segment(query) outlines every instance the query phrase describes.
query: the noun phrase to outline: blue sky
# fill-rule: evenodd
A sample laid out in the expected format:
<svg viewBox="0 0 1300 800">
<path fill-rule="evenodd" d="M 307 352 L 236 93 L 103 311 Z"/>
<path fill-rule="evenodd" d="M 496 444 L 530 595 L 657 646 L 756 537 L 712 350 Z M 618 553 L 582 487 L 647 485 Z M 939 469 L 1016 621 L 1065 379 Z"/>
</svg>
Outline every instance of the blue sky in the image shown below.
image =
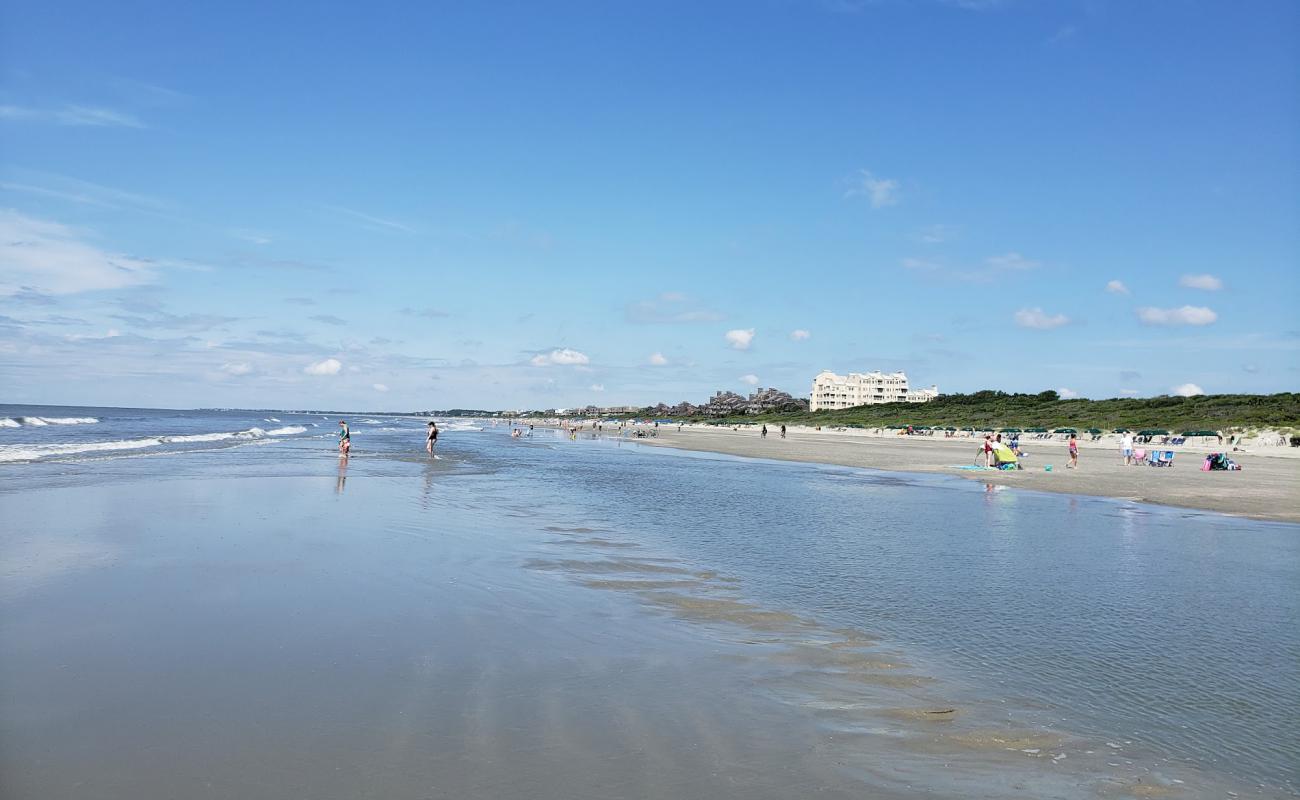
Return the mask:
<svg viewBox="0 0 1300 800">
<path fill-rule="evenodd" d="M 913 382 L 947 391 L 1055 389 L 1088 397 L 1295 390 L 1300 380 L 1300 97 L 1300 3 L 774 0 L 726 3 L 6 3 L 0 33 L 0 376 L 4 401 L 79 404 L 416 409 L 701 401 L 719 387 L 744 392 L 757 382 L 804 395 L 818 370 L 906 369 Z"/>
</svg>

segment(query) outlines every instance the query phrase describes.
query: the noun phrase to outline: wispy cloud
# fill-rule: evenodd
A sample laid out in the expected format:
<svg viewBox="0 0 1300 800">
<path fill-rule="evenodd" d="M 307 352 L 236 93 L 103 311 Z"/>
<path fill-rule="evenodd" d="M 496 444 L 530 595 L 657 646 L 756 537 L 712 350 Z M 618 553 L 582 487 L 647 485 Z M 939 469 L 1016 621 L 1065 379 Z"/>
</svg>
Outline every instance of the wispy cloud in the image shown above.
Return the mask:
<svg viewBox="0 0 1300 800">
<path fill-rule="evenodd" d="M 731 330 L 725 333 L 724 338 L 733 349 L 745 351 L 749 349 L 755 336 L 755 329 L 737 329 Z"/>
<path fill-rule="evenodd" d="M 860 171 L 855 185 L 846 192 L 846 197 L 864 196 L 868 198 L 871 207 L 876 209 L 897 204 L 899 197 L 900 183 L 895 179 L 876 177 L 871 171 L 864 169 Z"/>
<path fill-rule="evenodd" d="M 27 290 L 49 295 L 58 295 L 126 287 L 152 282 L 156 277 L 157 263 L 143 258 L 107 252 L 83 241 L 82 233 L 60 223 L 33 218 L 11 210 L 0 210 L 0 296 L 11 295 Z"/>
<path fill-rule="evenodd" d="M 594 383 L 589 386 L 590 391 L 599 393 L 605 391 L 605 387 L 604 384 Z"/>
<path fill-rule="evenodd" d="M 1177 308 L 1140 307 L 1136 311 L 1138 318 L 1143 324 L 1159 326 L 1202 326 L 1211 324 L 1217 321 L 1219 315 L 1210 308 L 1187 305 Z"/>
<path fill-rule="evenodd" d="M 742 375 L 739 379 L 740 382 L 750 386 L 756 386 L 760 383 L 759 377 L 751 373 L 751 374 Z"/>
<path fill-rule="evenodd" d="M 1188 382 L 1174 387 L 1170 391 L 1171 394 L 1182 397 L 1189 397 L 1203 395 L 1205 394 L 1204 390 L 1197 384 Z"/>
<path fill-rule="evenodd" d="M 380 228 L 399 231 L 410 234 L 416 232 L 410 226 L 397 221 L 379 217 L 363 212 L 339 206 L 325 205 L 326 209 L 361 221 Z"/>
<path fill-rule="evenodd" d="M 268 233 L 250 229 L 232 229 L 228 234 L 235 239 L 257 245 L 266 245 L 273 242 L 273 238 Z"/>
<path fill-rule="evenodd" d="M 347 325 L 347 321 L 334 315 L 326 314 L 320 314 L 316 315 L 312 315 L 309 319 L 325 324 L 336 326 L 342 326 Z"/>
<path fill-rule="evenodd" d="M 0 190 L 56 199 L 71 203 L 111 209 L 124 209 L 149 212 L 160 212 L 167 204 L 156 198 L 58 174 L 15 168 L 6 169 L 7 179 L 0 182 Z"/>
<path fill-rule="evenodd" d="M 1223 289 L 1224 285 L 1222 280 L 1216 276 L 1209 274 L 1185 274 L 1180 277 L 1179 285 L 1185 288 L 1190 288 L 1207 291 L 1218 291 Z"/>
<path fill-rule="evenodd" d="M 244 376 L 250 374 L 253 370 L 252 365 L 247 362 L 226 362 L 220 367 L 220 371 L 233 376 Z"/>
<path fill-rule="evenodd" d="M 790 339 L 793 341 L 804 341 L 810 338 L 811 334 L 808 330 L 802 329 L 796 329 L 790 333 Z"/>
<path fill-rule="evenodd" d="M 1105 291 L 1112 294 L 1123 295 L 1127 295 L 1131 292 L 1126 285 L 1120 280 L 1110 280 L 1105 287 Z"/>
<path fill-rule="evenodd" d="M 980 266 L 973 268 L 952 268 L 937 260 L 921 258 L 903 258 L 901 264 L 906 270 L 919 274 L 927 274 L 934 277 L 971 283 L 989 283 L 1012 274 L 1027 272 L 1039 268 L 1043 262 L 1028 258 L 1016 251 L 986 257 Z"/>
<path fill-rule="evenodd" d="M 655 366 L 664 366 L 669 363 L 668 359 L 660 352 L 655 352 L 649 356 L 648 361 L 649 364 Z"/>
<path fill-rule="evenodd" d="M 684 293 L 668 290 L 651 299 L 630 303 L 625 310 L 625 317 L 628 322 L 640 324 L 683 324 L 721 321 L 726 316 L 720 312 L 700 306 Z"/>
<path fill-rule="evenodd" d="M 449 312 L 439 309 L 430 307 L 416 309 L 418 308 L 403 307 L 399 313 L 406 316 L 413 316 L 425 318 L 446 318 L 451 316 Z"/>
<path fill-rule="evenodd" d="M 952 226 L 940 224 L 933 224 L 924 227 L 917 232 L 913 238 L 922 243 L 931 245 L 944 243 L 950 241 L 956 234 L 956 229 Z"/>
<path fill-rule="evenodd" d="M 1024 328 L 1039 330 L 1051 330 L 1068 324 L 1070 320 L 1066 315 L 1060 313 L 1054 314 L 1049 314 L 1039 307 L 1021 309 L 1015 312 L 1014 319 L 1017 325 Z"/>
<path fill-rule="evenodd" d="M 106 108 L 81 105 L 69 105 L 55 109 L 28 107 L 12 105 L 0 105 L 0 120 L 43 123 L 70 126 L 146 128 L 145 124 L 131 114 Z"/>
<path fill-rule="evenodd" d="M 590 363 L 589 357 L 582 352 L 567 348 L 561 348 L 534 355 L 529 361 L 531 365 L 540 367 L 551 366 L 584 366 Z"/>
<path fill-rule="evenodd" d="M 385 393 L 389 392 L 389 388 L 386 384 L 380 383 L 373 383 L 372 388 L 377 392 L 381 393 Z"/>
</svg>

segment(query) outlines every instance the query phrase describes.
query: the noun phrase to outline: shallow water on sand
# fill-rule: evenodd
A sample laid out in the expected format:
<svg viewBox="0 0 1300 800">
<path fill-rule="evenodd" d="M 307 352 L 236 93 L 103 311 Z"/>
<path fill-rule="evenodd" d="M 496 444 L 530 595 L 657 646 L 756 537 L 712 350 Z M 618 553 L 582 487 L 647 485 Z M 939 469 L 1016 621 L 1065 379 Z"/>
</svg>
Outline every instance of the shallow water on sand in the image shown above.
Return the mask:
<svg viewBox="0 0 1300 800">
<path fill-rule="evenodd" d="M 260 445 L 154 457 L 131 453 L 0 466 L 6 532 L 0 542 L 0 735 L 4 796 L 78 796 L 77 780 L 98 780 L 99 796 L 171 796 L 205 780 L 221 794 L 348 796 L 774 796 L 934 793 L 938 796 L 1288 796 L 1296 792 L 1300 747 L 1293 723 L 1300 711 L 1300 528 L 1099 500 L 984 488 L 962 481 L 696 456 L 543 433 L 513 441 L 501 429 L 445 433 L 437 462 L 420 451 L 422 421 L 386 420 L 354 432 L 356 456 L 341 465 L 322 440 L 303 435 Z"/>
</svg>

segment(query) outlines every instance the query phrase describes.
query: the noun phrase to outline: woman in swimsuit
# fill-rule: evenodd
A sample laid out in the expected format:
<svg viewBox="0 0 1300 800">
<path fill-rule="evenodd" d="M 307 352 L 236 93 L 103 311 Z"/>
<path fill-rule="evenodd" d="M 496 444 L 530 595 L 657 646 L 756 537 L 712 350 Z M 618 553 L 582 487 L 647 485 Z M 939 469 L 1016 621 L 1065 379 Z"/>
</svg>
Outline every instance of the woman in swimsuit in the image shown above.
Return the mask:
<svg viewBox="0 0 1300 800">
<path fill-rule="evenodd" d="M 429 454 L 433 455 L 433 449 L 436 443 L 439 433 L 435 422 L 431 421 L 428 424 L 428 433 L 426 441 L 426 449 Z"/>
</svg>

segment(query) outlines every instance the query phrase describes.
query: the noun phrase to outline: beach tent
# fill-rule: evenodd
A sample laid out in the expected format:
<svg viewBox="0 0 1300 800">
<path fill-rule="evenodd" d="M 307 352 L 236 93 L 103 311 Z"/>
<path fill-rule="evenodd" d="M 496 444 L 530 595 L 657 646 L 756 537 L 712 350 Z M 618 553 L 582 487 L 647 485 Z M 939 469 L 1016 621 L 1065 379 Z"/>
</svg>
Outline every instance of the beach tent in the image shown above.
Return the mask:
<svg viewBox="0 0 1300 800">
<path fill-rule="evenodd" d="M 1019 460 L 1016 454 L 1007 444 L 1000 442 L 996 442 L 992 445 L 994 457 L 999 464 L 1015 464 Z"/>
</svg>

